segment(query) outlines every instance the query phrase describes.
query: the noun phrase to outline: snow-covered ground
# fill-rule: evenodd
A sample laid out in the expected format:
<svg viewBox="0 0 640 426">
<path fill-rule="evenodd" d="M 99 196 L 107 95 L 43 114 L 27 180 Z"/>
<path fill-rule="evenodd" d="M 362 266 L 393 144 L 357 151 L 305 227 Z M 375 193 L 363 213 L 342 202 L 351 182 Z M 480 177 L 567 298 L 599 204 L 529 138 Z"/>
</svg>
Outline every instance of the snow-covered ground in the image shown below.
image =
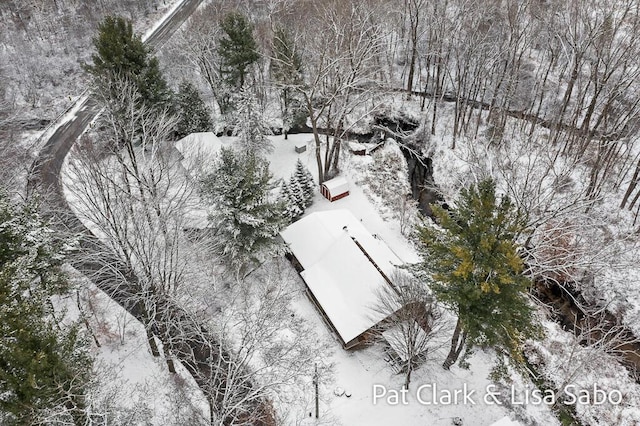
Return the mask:
<svg viewBox="0 0 640 426">
<path fill-rule="evenodd" d="M 353 168 L 349 167 L 344 170 L 350 185 L 350 195 L 334 202 L 330 202 L 323 197 L 318 190 L 315 195 L 314 202 L 307 210 L 307 214 L 311 212 L 344 208 L 351 211 L 355 217 L 361 220 L 366 229 L 380 237 L 395 253 L 399 258 L 408 263 L 418 261 L 415 251 L 400 233 L 398 223 L 391 221 L 385 221 L 360 187 L 355 183 L 358 179 Z M 315 156 L 315 148 L 312 134 L 291 134 L 286 141 L 283 136 L 274 136 L 270 137 L 274 144 L 274 151 L 268 157 L 270 164 L 270 169 L 276 179 L 281 178 L 288 181 L 295 168 L 296 162 L 299 158 L 309 170 L 317 183 L 318 175 Z M 297 143 L 307 143 L 307 151 L 297 154 L 294 148 Z M 353 160 L 349 153 L 344 153 L 343 156 L 349 156 L 347 161 Z M 220 138 L 228 143 L 233 138 Z"/>
<path fill-rule="evenodd" d="M 193 424 L 197 421 L 208 418 L 208 405 L 197 385 L 188 372 L 178 362 L 175 375 L 169 373 L 164 357 L 155 358 L 151 355 L 143 326 L 120 306 L 101 291 L 89 280 L 70 267 L 67 272 L 79 291 L 57 301 L 56 305 L 66 311 L 67 318 L 76 319 L 80 317 L 78 301 L 82 307 L 82 314 L 99 344 L 90 338 L 90 345 L 94 363 L 94 380 L 91 384 L 90 398 L 91 412 L 99 418 L 105 416 L 108 424 L 157 425 L 176 425 Z"/>
<path fill-rule="evenodd" d="M 453 366 L 449 372 L 442 369 L 441 364 L 444 354 L 434 363 L 423 365 L 414 373 L 410 387 L 404 400 L 399 394 L 402 388 L 404 376 L 396 374 L 389 363 L 385 362 L 382 344 L 377 344 L 362 350 L 344 351 L 338 342 L 334 340 L 335 350 L 331 357 L 322 362 L 333 364 L 334 377 L 325 387 L 320 420 L 326 415 L 333 420 L 332 424 L 385 426 L 390 425 L 451 425 L 454 418 L 461 418 L 465 425 L 487 426 L 504 417 L 510 415 L 515 418 L 507 409 L 489 399 L 489 405 L 484 399 L 493 389 L 488 377 L 494 360 L 490 354 L 479 352 L 470 359 L 470 370 L 465 370 Z M 302 294 L 295 302 L 296 310 L 313 325 L 319 334 L 327 339 L 331 338 L 329 330 L 309 300 Z M 541 425 L 557 425 L 546 406 L 529 406 L 529 414 Z M 440 399 L 444 390 L 461 391 L 466 389 L 470 397 L 466 400 L 460 396 L 457 402 Z M 443 403 L 433 404 L 433 386 L 437 387 L 435 400 Z M 338 397 L 334 392 L 342 388 L 346 393 Z M 387 394 L 382 396 L 385 389 Z M 309 392 L 313 391 L 310 385 Z M 395 400 L 394 393 L 398 396 Z"/>
<path fill-rule="evenodd" d="M 330 388 L 321 409 L 321 421 L 323 413 L 337 423 L 345 425 L 416 425 L 420 424 L 451 425 L 454 418 L 462 419 L 465 425 L 488 426 L 510 414 L 506 407 L 483 400 L 486 394 L 492 390 L 489 374 L 495 360 L 492 354 L 479 351 L 471 358 L 469 371 L 454 366 L 450 371 L 444 371 L 440 365 L 446 354 L 442 354 L 435 362 L 425 364 L 414 374 L 405 404 L 386 397 L 402 389 L 403 376 L 395 374 L 391 365 L 385 362 L 382 345 L 378 344 L 363 350 L 345 352 L 334 339 L 335 351 L 325 363 L 334 365 L 334 378 L 330 385 L 335 389 L 342 389 L 351 396 L 336 396 Z M 353 156 L 349 153 L 343 153 L 346 177 L 350 180 L 350 195 L 331 203 L 317 192 L 313 204 L 305 213 L 336 209 L 348 209 L 360 220 L 370 233 L 379 235 L 402 260 L 408 263 L 415 262 L 418 258 L 414 248 L 402 235 L 397 221 L 389 218 L 383 219 L 375 205 L 355 182 L 359 181 L 358 167 L 351 167 L 353 162 L 368 162 L 369 158 Z M 273 136 L 274 152 L 268 156 L 274 177 L 288 180 L 294 169 L 298 158 L 304 163 L 317 180 L 317 169 L 312 134 L 294 134 L 287 141 L 281 136 Z M 459 403 L 430 404 L 432 396 L 431 388 L 423 387 L 419 394 L 424 403 L 419 402 L 416 393 L 421 385 L 434 385 L 439 389 L 462 390 L 475 391 L 465 404 L 461 397 Z M 294 302 L 297 311 L 315 326 L 316 332 L 331 340 L 331 333 L 310 301 L 302 293 Z M 548 407 L 543 405 L 531 405 L 526 407 L 526 415 L 539 424 L 550 425 L 557 424 Z M 301 142 L 307 142 L 307 150 L 299 155 L 293 147 Z M 378 396 L 386 387 L 388 395 L 374 398 L 374 385 Z M 222 138 L 225 144 L 232 144 L 233 138 Z M 303 281 L 299 279 L 299 286 L 304 287 Z"/>
<path fill-rule="evenodd" d="M 293 303 L 295 311 L 310 324 L 322 343 L 331 347 L 318 363 L 333 373 L 320 377 L 320 419 L 313 418 L 313 391 L 312 378 L 308 377 L 307 393 L 298 399 L 307 403 L 299 406 L 293 416 L 298 424 L 388 425 L 451 424 L 455 418 L 463 420 L 463 424 L 484 426 L 505 418 L 518 419 L 524 424 L 554 425 L 558 423 L 547 404 L 522 403 L 523 391 L 534 389 L 534 385 L 527 379 L 511 374 L 516 396 L 510 405 L 508 397 L 500 399 L 500 405 L 490 396 L 497 391 L 489 377 L 496 360 L 492 353 L 479 350 L 471 357 L 468 371 L 455 366 L 449 371 L 443 370 L 440 365 L 446 354 L 441 353 L 414 373 L 410 388 L 404 401 L 400 392 L 403 380 L 386 361 L 381 343 L 359 351 L 344 351 L 332 335 L 303 291 L 305 285 L 297 275 L 292 285 L 297 286 Z M 356 157 L 345 151 L 342 162 L 343 175 L 350 181 L 350 195 L 334 202 L 329 202 L 317 192 L 313 204 L 306 213 L 337 209 L 348 209 L 372 233 L 377 235 L 404 261 L 410 263 L 418 259 L 415 249 L 400 231 L 400 225 L 393 215 L 385 214 L 381 202 L 355 182 L 363 182 L 362 172 L 372 160 L 367 157 Z M 317 173 L 312 134 L 296 134 L 286 140 L 281 136 L 273 136 L 274 150 L 268 157 L 274 178 L 288 180 L 295 168 L 296 160 L 302 160 L 317 181 Z M 152 370 L 150 376 L 162 376 L 163 362 L 149 357 L 145 340 L 141 340 L 129 349 L 143 354 L 134 354 L 124 347 L 111 356 L 109 351 L 99 356 L 112 363 L 120 359 L 131 360 L 131 365 L 141 365 L 137 370 Z M 618 377 L 617 383 L 627 386 L 626 404 L 609 410 L 615 418 L 624 420 L 629 425 L 637 416 L 637 408 L 628 405 L 628 401 L 635 401 L 637 390 L 633 383 L 623 380 L 624 370 L 612 369 L 600 371 L 589 379 L 602 385 L 606 382 L 597 377 Z M 438 387 L 437 396 L 445 395 L 444 389 L 472 392 L 470 398 L 432 404 L 432 385 Z M 563 353 L 544 352 L 547 371 L 542 372 L 545 377 L 553 376 L 565 359 Z M 153 414 L 168 402 L 161 402 L 171 383 L 157 381 L 153 388 L 162 390 L 150 402 Z M 589 424 L 599 424 L 597 407 L 578 411 L 594 420 Z M 562 332 L 553 332 L 544 345 L 562 345 Z M 231 137 L 222 137 L 215 143 L 219 146 L 232 146 L 236 140 Z M 121 387 L 132 392 L 140 387 L 134 381 Z M 297 154 L 294 147 L 305 142 L 308 150 Z M 450 156 L 442 145 L 437 145 L 434 152 Z M 66 171 L 63 179 L 66 187 L 74 178 Z M 464 160 L 449 158 L 452 163 L 464 167 Z M 71 206 L 78 209 L 77 200 L 70 196 Z M 576 377 L 567 377 L 571 384 L 575 382 Z M 551 380 L 556 387 L 565 384 Z M 451 337 L 447 331 L 444 342 Z M 133 372 L 122 375 L 135 377 Z M 581 380 L 581 385 L 588 386 L 587 382 Z M 442 176 L 446 176 L 445 169 L 441 169 Z"/>
</svg>

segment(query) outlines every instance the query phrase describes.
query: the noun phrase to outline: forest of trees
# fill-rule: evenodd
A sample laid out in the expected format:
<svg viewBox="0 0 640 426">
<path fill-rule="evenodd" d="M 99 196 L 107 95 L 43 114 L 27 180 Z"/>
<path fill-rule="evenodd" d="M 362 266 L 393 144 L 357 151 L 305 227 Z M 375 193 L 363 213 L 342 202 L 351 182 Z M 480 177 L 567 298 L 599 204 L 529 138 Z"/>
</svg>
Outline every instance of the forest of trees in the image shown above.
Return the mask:
<svg viewBox="0 0 640 426">
<path fill-rule="evenodd" d="M 135 307 L 144 326 L 150 351 L 175 373 L 175 358 L 187 365 L 210 403 L 209 424 L 270 421 L 282 413 L 270 406 L 273 396 L 309 375 L 315 349 L 295 338 L 311 330 L 290 311 L 291 294 L 277 280 L 281 272 L 279 231 L 311 205 L 315 185 L 341 173 L 350 136 L 380 132 L 394 137 L 404 151 L 418 158 L 451 163 L 432 166 L 439 205 L 431 205 L 432 219 L 413 218 L 404 193 L 384 201 L 397 213 L 423 260 L 409 269 L 415 276 L 381 302 L 420 306 L 418 315 L 432 314 L 432 327 L 439 329 L 441 304 L 457 317 L 444 367 L 463 365 L 474 348 L 491 348 L 509 362 L 523 366 L 526 342 L 544 339 L 534 289 L 539 284 L 587 294 L 575 300 L 586 316 L 608 310 L 620 326 L 633 323 L 633 301 L 619 304 L 637 283 L 617 284 L 613 297 L 599 290 L 608 277 L 636 265 L 640 202 L 640 64 L 640 8 L 635 0 L 593 1 L 484 0 L 480 1 L 289 0 L 205 2 L 170 41 L 155 51 L 144 43 L 137 25 L 146 29 L 163 1 L 13 0 L 0 3 L 0 131 L 2 159 L 0 205 L 1 304 L 31 296 L 31 302 L 3 312 L 2 333 L 17 337 L 0 347 L 0 375 L 18 363 L 25 365 L 20 383 L 0 376 L 0 390 L 13 396 L 0 402 L 6 420 L 18 424 L 51 412 L 79 425 L 86 414 L 83 399 L 90 366 L 78 329 L 58 327 L 49 300 L 69 289 L 59 268 L 68 252 L 32 208 L 38 200 L 27 200 L 23 181 L 42 140 L 30 138 L 33 130 L 42 130 L 81 95 L 88 92 L 103 112 L 73 150 L 68 166 L 75 178 L 70 191 L 81 202 L 85 221 L 105 241 L 100 261 L 114 270 L 131 273 Z M 311 132 L 317 183 L 300 161 L 289 181 L 275 182 L 266 158 L 275 148 L 268 135 L 300 131 Z M 173 154 L 173 142 L 191 133 L 205 131 L 236 136 L 235 145 L 199 170 L 185 170 Z M 382 193 L 391 186 L 407 190 L 386 167 L 395 160 L 386 154 L 374 157 L 372 167 L 382 180 L 370 187 Z M 207 206 L 206 231 L 189 229 L 188 212 L 201 203 Z M 415 328 L 404 328 L 407 352 L 420 351 Z M 62 372 L 51 378 L 29 361 L 32 355 Z M 416 367 L 410 357 L 404 368 L 406 388 Z M 416 133 L 402 131 L 402 119 L 419 124 Z M 616 346 L 599 343 L 603 353 L 616 353 Z M 198 356 L 193 349 L 194 340 L 206 346 Z M 585 306 L 601 299 L 606 306 Z M 201 305 L 195 294 L 208 296 Z"/>
<path fill-rule="evenodd" d="M 418 0 L 406 0 L 398 8 L 385 1 L 367 1 L 313 4 L 302 1 L 270 1 L 257 8 L 239 1 L 213 2 L 202 7 L 162 55 L 163 67 L 172 75 L 190 75 L 201 89 L 206 85 L 220 112 L 230 107 L 232 89 L 241 85 L 251 86 L 263 108 L 268 104 L 267 87 L 278 88 L 284 128 L 300 122 L 302 109 L 316 135 L 319 150 L 321 142 L 318 129 L 329 129 L 338 142 L 358 119 L 378 110 L 384 101 L 380 94 L 390 90 L 417 91 L 434 133 L 445 101 L 454 105 L 453 120 L 439 130 L 451 136 L 453 148 L 460 137 L 476 138 L 482 129 L 497 145 L 518 133 L 536 141 L 542 127 L 553 151 L 578 164 L 590 157 L 587 196 L 597 198 L 608 179 L 628 193 L 620 203 L 621 207 L 637 208 L 637 179 L 623 179 L 638 168 L 630 136 L 636 132 L 638 105 L 634 60 L 638 49 L 634 36 L 638 14 L 633 1 L 595 2 L 486 1 L 481 3 L 453 2 L 428 4 Z M 48 5 L 19 1 L 5 2 L 0 10 L 5 27 L 3 43 L 11 48 L 2 68 L 4 97 L 12 108 L 19 107 L 22 115 L 59 108 L 62 100 L 79 92 L 58 93 L 59 89 L 72 88 L 83 75 L 76 63 L 90 60 L 90 38 L 102 15 L 123 10 L 124 16 L 149 13 L 159 5 L 153 1 L 132 4 L 104 1 L 97 8 L 60 0 Z M 324 175 L 339 166 L 340 144 L 326 144 L 317 161 Z M 67 64 L 46 63 L 63 59 L 75 55 Z M 508 123 L 512 117 L 521 118 L 516 129 Z M 65 20 L 49 19 L 60 14 Z"/>
</svg>

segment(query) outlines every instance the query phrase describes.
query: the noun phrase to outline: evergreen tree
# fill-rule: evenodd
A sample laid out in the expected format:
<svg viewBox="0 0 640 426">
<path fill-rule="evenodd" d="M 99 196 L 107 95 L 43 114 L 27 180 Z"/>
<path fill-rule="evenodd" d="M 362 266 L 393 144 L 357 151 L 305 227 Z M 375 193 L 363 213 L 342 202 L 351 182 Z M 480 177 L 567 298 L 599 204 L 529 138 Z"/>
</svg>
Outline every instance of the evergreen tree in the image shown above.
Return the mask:
<svg viewBox="0 0 640 426">
<path fill-rule="evenodd" d="M 202 195 L 210 201 L 212 207 L 209 221 L 214 233 L 217 254 L 239 273 L 259 261 L 264 256 L 273 252 L 278 246 L 275 238 L 286 222 L 284 203 L 270 200 L 270 193 L 274 186 L 267 161 L 250 152 L 238 152 L 223 148 L 219 158 L 214 165 L 214 171 L 203 179 L 201 187 Z"/>
<path fill-rule="evenodd" d="M 303 210 L 299 208 L 297 201 L 291 191 L 289 186 L 286 181 L 283 181 L 280 192 L 280 200 L 285 206 L 285 215 L 292 221 L 297 219 L 303 214 Z"/>
<path fill-rule="evenodd" d="M 527 293 L 530 282 L 523 274 L 523 262 L 519 255 L 515 239 L 523 230 L 523 221 L 508 197 L 496 198 L 494 181 L 486 180 L 461 192 L 457 207 L 448 212 L 438 206 L 431 206 L 441 229 L 426 225 L 420 228 L 421 251 L 425 260 L 415 270 L 430 279 L 432 289 L 440 301 L 454 311 L 458 317 L 449 354 L 443 365 L 447 369 L 456 362 L 463 348 L 467 348 L 467 353 L 476 345 L 493 347 L 516 361 L 521 361 L 521 346 L 525 339 L 539 337 L 540 329 L 535 318 L 532 305 L 528 299 Z"/>
<path fill-rule="evenodd" d="M 299 183 L 301 187 L 303 192 L 303 196 L 305 207 L 308 207 L 312 204 L 315 193 L 315 185 L 313 177 L 308 169 L 303 164 L 299 158 L 296 163 L 294 174 L 295 178 Z"/>
<path fill-rule="evenodd" d="M 193 133 L 211 131 L 213 127 L 213 123 L 211 117 L 211 112 L 202 99 L 197 89 L 191 82 L 184 81 L 180 84 L 176 102 L 177 109 L 179 116 L 179 120 L 176 126 L 176 137 L 181 138 Z"/>
<path fill-rule="evenodd" d="M 247 90 L 241 89 L 238 96 L 236 116 L 236 121 L 233 134 L 238 137 L 239 143 L 243 150 L 259 155 L 270 153 L 273 149 L 272 141 L 266 136 L 272 134 L 271 129 L 264 119 L 259 106 L 254 96 Z"/>
<path fill-rule="evenodd" d="M 271 70 L 273 78 L 281 88 L 281 106 L 283 122 L 283 130 L 285 138 L 287 140 L 289 129 L 306 116 L 298 111 L 301 108 L 295 108 L 299 103 L 295 96 L 295 88 L 303 83 L 302 68 L 302 60 L 296 49 L 294 41 L 288 32 L 282 27 L 277 27 L 274 33 L 273 44 L 273 57 L 271 61 Z"/>
<path fill-rule="evenodd" d="M 157 58 L 150 56 L 150 52 L 138 35 L 134 34 L 131 22 L 121 17 L 107 16 L 99 26 L 98 36 L 92 39 L 97 52 L 92 56 L 93 65 L 85 65 L 84 68 L 93 75 L 98 84 L 111 88 L 114 78 L 129 80 L 134 82 L 141 96 L 141 100 L 148 105 L 166 107 L 170 106 L 172 94 L 160 70 Z M 119 93 L 111 93 L 111 96 L 117 97 Z"/>
<path fill-rule="evenodd" d="M 298 207 L 304 212 L 306 205 L 306 200 L 305 193 L 301 184 L 297 179 L 294 173 L 290 178 L 289 185 L 290 191 Z"/>
<path fill-rule="evenodd" d="M 240 13 L 236 12 L 229 12 L 222 20 L 220 24 L 223 34 L 219 41 L 218 53 L 221 59 L 221 74 L 225 82 L 231 87 L 240 88 L 244 86 L 249 69 L 260 57 L 257 44 L 253 36 L 253 27 L 246 17 Z"/>
<path fill-rule="evenodd" d="M 86 424 L 84 397 L 85 387 L 89 379 L 90 360 L 76 326 L 66 326 L 58 322 L 51 313 L 50 296 L 66 293 L 69 285 L 60 270 L 64 253 L 60 245 L 54 242 L 50 232 L 31 209 L 14 207 L 4 196 L 0 195 L 0 336 L 0 412 L 4 413 L 3 424 L 37 424 L 44 415 L 77 424 Z"/>
</svg>

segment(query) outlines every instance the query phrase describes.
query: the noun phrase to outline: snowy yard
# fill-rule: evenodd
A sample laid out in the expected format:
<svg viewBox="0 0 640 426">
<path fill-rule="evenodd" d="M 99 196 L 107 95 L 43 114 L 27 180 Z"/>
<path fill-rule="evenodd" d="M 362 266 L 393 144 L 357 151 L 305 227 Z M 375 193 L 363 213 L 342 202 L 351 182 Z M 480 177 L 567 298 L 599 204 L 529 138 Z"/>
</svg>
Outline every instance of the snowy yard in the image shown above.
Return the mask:
<svg viewBox="0 0 640 426">
<path fill-rule="evenodd" d="M 440 364 L 445 354 L 434 364 L 422 365 L 415 375 L 404 404 L 402 399 L 388 399 L 393 391 L 401 391 L 404 376 L 395 374 L 390 364 L 384 360 L 382 344 L 376 344 L 364 350 L 344 351 L 334 339 L 335 350 L 330 359 L 323 359 L 322 363 L 334 364 L 334 376 L 332 382 L 323 383 L 320 420 L 332 419 L 325 424 L 360 425 L 417 425 L 421 424 L 438 425 L 450 425 L 455 417 L 463 419 L 465 425 L 487 426 L 509 414 L 508 410 L 496 404 L 487 404 L 484 400 L 487 388 L 491 383 L 488 376 L 494 361 L 490 355 L 481 352 L 472 357 L 470 369 L 466 371 L 454 366 L 450 371 L 443 370 Z M 295 302 L 296 310 L 311 323 L 322 337 L 331 339 L 330 331 L 305 295 L 301 294 Z M 464 390 L 466 385 L 468 392 L 475 391 L 466 402 L 461 397 L 457 403 L 440 399 L 443 390 Z M 543 419 L 551 417 L 547 407 L 528 407 L 531 416 L 535 415 L 540 424 L 550 425 L 557 424 Z M 419 386 L 436 385 L 436 401 L 444 402 L 433 404 L 433 388 L 425 387 L 418 393 Z M 387 395 L 374 398 L 374 393 L 381 395 L 380 388 L 373 389 L 376 385 L 385 387 Z M 334 391 L 341 388 L 346 395 L 336 396 Z M 310 383 L 308 393 L 313 396 L 313 389 Z M 417 392 L 423 402 L 417 401 Z M 305 424 L 316 424 L 311 420 Z M 300 281 L 299 286 L 305 285 Z"/>
<path fill-rule="evenodd" d="M 174 376 L 168 372 L 164 358 L 154 358 L 150 352 L 145 331 L 141 323 L 99 289 L 89 280 L 70 267 L 68 273 L 77 286 L 83 309 L 82 313 L 100 346 L 92 341 L 91 350 L 94 361 L 93 371 L 95 375 L 91 396 L 91 411 L 97 419 L 106 418 L 109 424 L 186 424 L 208 418 L 208 405 L 196 383 L 188 372 L 178 363 L 176 367 L 177 372 Z M 78 318 L 79 314 L 75 293 L 59 301 L 59 306 L 67 310 L 68 319 Z"/>
<path fill-rule="evenodd" d="M 306 320 L 311 328 L 320 337 L 312 343 L 326 349 L 326 355 L 316 359 L 322 371 L 331 371 L 320 375 L 320 417 L 315 421 L 313 400 L 314 392 L 311 375 L 302 378 L 305 395 L 298 395 L 296 405 L 288 417 L 298 424 L 356 425 L 421 424 L 450 425 L 457 417 L 466 425 L 488 426 L 507 417 L 528 424 L 559 425 L 547 404 L 523 403 L 524 393 L 534 389 L 533 383 L 512 374 L 514 397 L 503 397 L 498 404 L 491 396 L 493 392 L 499 393 L 488 376 L 497 360 L 492 352 L 478 349 L 470 359 L 470 368 L 466 370 L 455 366 L 448 372 L 440 367 L 446 353 L 437 354 L 415 372 L 407 396 L 402 395 L 403 376 L 394 373 L 394 368 L 385 358 L 383 344 L 377 343 L 362 350 L 344 351 L 304 292 L 304 283 L 287 261 L 288 276 L 294 276 L 294 280 L 283 279 L 295 296 L 292 303 L 297 316 Z M 162 406 L 168 406 L 172 392 L 167 390 L 179 386 L 193 404 L 199 404 L 200 393 L 187 375 L 182 373 L 176 378 L 169 377 L 163 362 L 150 356 L 141 330 L 137 336 L 127 337 L 124 344 L 115 341 L 97 350 L 98 365 L 121 372 L 113 380 L 122 391 L 138 394 L 141 389 L 146 396 L 133 404 L 154 413 L 156 419 L 162 418 Z M 304 214 L 346 208 L 373 234 L 377 235 L 404 262 L 410 263 L 418 260 L 414 246 L 401 234 L 399 221 L 386 212 L 380 201 L 373 201 L 357 183 L 362 181 L 361 172 L 372 159 L 343 153 L 342 167 L 350 184 L 350 195 L 331 203 L 316 191 L 314 201 Z M 268 157 L 274 178 L 288 180 L 295 168 L 296 160 L 301 159 L 317 181 L 317 174 L 312 134 L 295 134 L 286 140 L 281 136 L 273 136 L 274 150 Z M 111 319 L 102 321 L 117 333 L 126 321 L 129 331 L 140 325 L 130 319 L 112 302 L 103 301 L 105 315 Z M 214 138 L 209 148 L 234 145 L 234 137 Z M 192 211 L 195 226 L 201 223 L 205 211 Z M 460 393 L 458 399 L 441 399 L 448 391 Z M 549 369 L 562 359 L 548 354 Z M 67 170 L 62 181 L 68 186 L 74 180 Z M 68 193 L 72 206 L 78 210 L 77 198 Z M 307 143 L 306 152 L 297 153 L 295 147 Z M 441 340 L 446 344 L 451 332 L 447 330 Z M 633 384 L 629 384 L 629 399 L 634 395 Z M 633 418 L 633 411 L 628 411 L 625 418 Z M 183 415 L 195 412 L 189 408 Z M 449 317 L 452 328 L 455 319 Z M 469 398 L 461 397 L 466 392 Z M 157 420 L 153 424 L 163 424 Z"/>
<path fill-rule="evenodd" d="M 58 200 L 31 183 L 58 179 L 69 208 L 103 244 L 81 245 L 65 265 L 74 291 L 52 301 L 53 314 L 78 323 L 87 336 L 94 374 L 87 386 L 87 412 L 110 425 L 176 425 L 233 424 L 251 417 L 280 425 L 409 426 L 640 425 L 640 138 L 638 134 L 640 115 L 640 11 L 635 1 L 593 2 L 405 2 L 401 9 L 393 2 L 214 2 L 210 0 L 66 0 L 31 2 L 12 0 L 1 4 L 0 77 L 0 134 L 18 142 L 5 151 L 4 191 L 39 194 L 43 212 L 62 220 L 61 239 L 76 239 L 76 218 L 58 213 Z M 503 253 L 490 241 L 500 230 L 465 225 L 465 219 L 437 220 L 435 226 L 480 242 L 469 250 L 456 238 L 445 242 L 449 251 L 433 249 L 444 234 L 423 232 L 419 247 L 418 208 L 429 215 L 433 201 L 457 215 L 466 191 L 485 181 L 516 217 Z M 433 283 L 439 300 L 413 299 L 400 305 L 420 308 L 423 315 L 402 319 L 396 304 L 381 312 L 382 289 L 410 290 L 394 275 L 398 258 L 407 265 L 423 261 L 421 272 L 444 284 L 465 277 L 464 299 L 484 290 L 483 302 L 463 305 L 454 313 L 438 307 L 451 300 Z M 416 356 L 427 359 L 405 377 L 387 342 L 371 331 L 412 323 L 429 337 Z M 264 139 L 272 129 L 294 129 L 304 125 L 345 139 L 359 133 L 363 140 L 336 142 L 322 134 L 321 163 L 339 167 L 319 173 L 313 134 L 294 134 Z M 446 371 L 442 366 L 453 337 L 473 344 L 470 356 Z M 493 277 L 505 285 L 518 284 L 518 299 L 491 306 L 510 291 L 485 290 Z M 89 281 L 82 256 L 115 279 Z M 332 196 L 349 195 L 331 202 L 320 193 L 319 177 L 340 189 Z M 291 239 L 281 227 L 291 219 L 311 225 Z M 239 146 L 259 157 L 229 154 L 226 170 L 220 148 Z M 526 321 L 498 320 L 508 310 L 528 312 Z M 124 64 L 106 54 L 111 48 L 137 59 Z M 103 289 L 145 320 L 144 326 L 99 289 Z M 468 214 L 481 225 L 493 220 L 476 209 Z M 169 373 L 166 356 L 177 357 L 176 374 Z M 525 334 L 525 329 L 539 322 L 544 333 Z M 583 400 L 567 402 L 572 390 L 581 392 Z M 292 251 L 284 257 L 278 231 Z M 301 162 L 315 179 L 311 205 L 309 177 Z M 317 257 L 305 263 L 300 254 L 307 250 Z M 242 186 L 253 179 L 261 172 L 260 185 Z M 122 283 L 132 284 L 121 293 L 112 290 Z M 332 228 L 316 218 L 332 216 Z M 190 133 L 174 146 L 164 143 Z M 275 182 L 268 184 L 267 161 Z M 512 265 L 506 278 L 499 268 Z M 0 385 L 0 403 L 8 399 Z M 210 130 L 236 137 L 216 137 Z"/>
<path fill-rule="evenodd" d="M 488 377 L 495 360 L 491 354 L 480 351 L 470 359 L 471 367 L 468 371 L 454 366 L 450 371 L 444 371 L 440 365 L 446 354 L 442 353 L 435 363 L 427 363 L 416 372 L 406 399 L 407 404 L 386 399 L 393 392 L 402 389 L 403 376 L 394 373 L 391 365 L 384 360 L 383 344 L 376 344 L 364 350 L 346 351 L 342 349 L 310 301 L 303 293 L 294 302 L 296 310 L 313 325 L 316 332 L 324 338 L 332 340 L 335 348 L 330 359 L 323 359 L 323 363 L 334 365 L 334 377 L 332 381 L 324 384 L 320 420 L 327 416 L 326 424 L 361 425 L 415 425 L 419 424 L 450 425 L 455 417 L 461 418 L 465 424 L 481 426 L 490 425 L 508 415 L 510 411 L 496 404 L 487 404 L 484 400 L 487 388 L 492 383 Z M 350 195 L 331 203 L 317 192 L 313 204 L 306 213 L 336 209 L 346 209 L 352 212 L 372 234 L 376 234 L 405 262 L 415 262 L 418 258 L 414 248 L 400 233 L 400 227 L 396 220 L 384 220 L 376 207 L 355 182 L 360 179 L 355 167 L 348 167 L 346 171 L 350 182 Z M 275 149 L 269 157 L 272 171 L 276 177 L 288 179 L 294 169 L 296 160 L 300 158 L 317 180 L 317 172 L 312 134 L 295 134 L 286 140 L 281 136 L 272 137 Z M 430 404 L 432 399 L 431 388 L 424 387 L 420 393 L 423 404 L 415 398 L 420 385 L 433 385 L 438 389 L 461 390 L 466 386 L 469 391 L 475 391 L 469 403 Z M 527 406 L 527 414 L 542 424 L 548 425 L 557 424 L 551 419 L 551 415 L 547 406 Z M 374 385 L 384 385 L 389 392 L 387 396 L 374 398 Z M 365 157 L 357 157 L 344 153 L 345 162 L 370 161 Z M 295 144 L 308 141 L 307 151 L 299 154 L 295 152 Z M 333 393 L 336 389 L 345 391 L 345 395 L 337 396 Z M 300 289 L 304 289 L 304 283 L 299 279 Z M 221 138 L 228 144 L 232 138 Z M 310 383 L 308 393 L 314 392 Z"/>
</svg>

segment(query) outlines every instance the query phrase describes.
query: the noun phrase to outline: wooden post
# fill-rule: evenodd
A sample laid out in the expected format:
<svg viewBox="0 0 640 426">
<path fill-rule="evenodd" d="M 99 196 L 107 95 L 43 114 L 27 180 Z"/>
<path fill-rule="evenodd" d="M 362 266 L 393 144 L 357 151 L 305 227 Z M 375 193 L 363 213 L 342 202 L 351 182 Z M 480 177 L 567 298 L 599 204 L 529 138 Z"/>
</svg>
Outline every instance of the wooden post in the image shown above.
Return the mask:
<svg viewBox="0 0 640 426">
<path fill-rule="evenodd" d="M 319 384 L 319 379 L 318 374 L 317 363 L 315 363 L 314 386 L 315 384 L 315 417 L 319 419 L 319 394 L 318 390 Z"/>
</svg>

